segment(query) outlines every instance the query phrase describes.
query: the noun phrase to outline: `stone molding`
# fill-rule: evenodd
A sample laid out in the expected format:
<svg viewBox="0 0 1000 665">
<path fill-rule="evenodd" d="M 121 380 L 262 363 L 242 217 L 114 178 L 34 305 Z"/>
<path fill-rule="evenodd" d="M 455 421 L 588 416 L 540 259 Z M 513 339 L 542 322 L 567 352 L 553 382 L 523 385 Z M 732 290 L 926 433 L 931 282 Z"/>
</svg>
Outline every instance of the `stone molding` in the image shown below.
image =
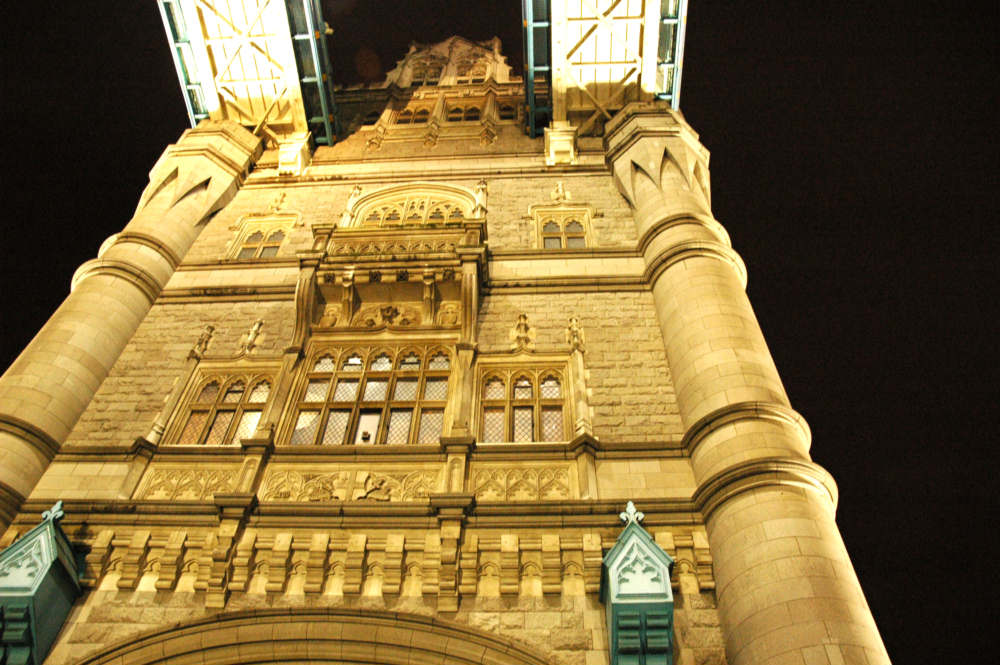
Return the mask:
<svg viewBox="0 0 1000 665">
<path fill-rule="evenodd" d="M 97 275 L 103 275 L 121 278 L 128 282 L 141 291 L 151 304 L 155 301 L 160 291 L 161 286 L 152 275 L 138 266 L 124 261 L 96 258 L 85 262 L 76 270 L 71 281 L 71 292 L 77 288 L 87 278 Z"/>
<path fill-rule="evenodd" d="M 810 461 L 776 458 L 754 460 L 747 463 L 736 465 L 714 475 L 701 483 L 692 498 L 706 520 L 719 506 L 738 494 L 764 487 L 786 486 L 802 488 L 816 493 L 830 509 L 832 514 L 836 509 L 839 497 L 835 481 L 827 471 L 817 464 Z"/>
<path fill-rule="evenodd" d="M 6 432 L 31 445 L 40 452 L 50 461 L 54 458 L 60 447 L 59 443 L 40 428 L 16 417 L 5 413 L 0 413 L 0 432 Z"/>
<path fill-rule="evenodd" d="M 747 271 L 744 263 L 738 254 L 730 247 L 722 243 L 692 240 L 675 244 L 664 250 L 648 261 L 648 265 L 643 277 L 646 282 L 651 284 L 655 282 L 662 273 L 672 266 L 687 259 L 697 257 L 703 257 L 719 259 L 731 265 L 736 273 L 741 285 L 745 290 L 747 283 Z"/>
<path fill-rule="evenodd" d="M 809 449 L 812 439 L 811 430 L 807 422 L 800 414 L 790 407 L 777 403 L 753 402 L 739 402 L 724 406 L 709 413 L 688 427 L 682 440 L 682 447 L 691 457 L 700 443 L 711 434 L 722 427 L 736 422 L 750 420 L 768 420 L 792 425 L 801 434 L 805 449 Z"/>
<path fill-rule="evenodd" d="M 421 665 L 433 663 L 439 665 L 550 665 L 547 661 L 516 642 L 478 629 L 437 618 L 394 612 L 338 608 L 280 609 L 247 610 L 219 614 L 146 632 L 78 661 L 78 665 L 98 665 L 126 662 L 136 665 L 151 665 L 183 658 L 196 652 L 217 665 L 237 665 L 251 659 L 259 663 L 299 662 L 304 659 L 316 664 L 349 662 L 388 665 Z"/>
</svg>

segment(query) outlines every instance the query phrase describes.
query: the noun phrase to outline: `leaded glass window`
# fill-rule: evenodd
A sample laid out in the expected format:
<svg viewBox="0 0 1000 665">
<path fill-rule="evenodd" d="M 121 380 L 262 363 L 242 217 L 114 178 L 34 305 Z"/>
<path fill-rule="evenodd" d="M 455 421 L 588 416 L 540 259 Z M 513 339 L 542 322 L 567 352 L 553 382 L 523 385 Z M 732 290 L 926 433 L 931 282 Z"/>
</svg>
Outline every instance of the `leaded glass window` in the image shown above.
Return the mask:
<svg viewBox="0 0 1000 665">
<path fill-rule="evenodd" d="M 438 349 L 391 348 L 380 347 L 368 349 L 346 349 L 326 350 L 316 357 L 300 388 L 296 416 L 286 443 L 292 445 L 398 445 L 437 444 L 441 436 L 448 393 L 450 358 L 446 351 Z"/>
<path fill-rule="evenodd" d="M 486 374 L 481 384 L 479 433 L 481 441 L 487 443 L 514 442 L 553 442 L 566 440 L 565 408 L 561 374 L 551 369 L 513 371 L 515 370 L 493 371 Z"/>
<path fill-rule="evenodd" d="M 258 378 L 248 381 L 244 378 L 213 378 L 204 383 L 197 391 L 191 401 L 178 435 L 171 443 L 175 445 L 197 445 L 220 446 L 238 445 L 241 439 L 253 437 L 270 393 L 271 384 L 268 380 Z"/>
<path fill-rule="evenodd" d="M 276 256 L 281 245 L 285 237 L 285 233 L 281 230 L 277 230 L 267 233 L 261 230 L 257 230 L 246 236 L 242 242 L 236 258 L 242 260 L 246 260 L 258 258 L 271 258 Z"/>
</svg>

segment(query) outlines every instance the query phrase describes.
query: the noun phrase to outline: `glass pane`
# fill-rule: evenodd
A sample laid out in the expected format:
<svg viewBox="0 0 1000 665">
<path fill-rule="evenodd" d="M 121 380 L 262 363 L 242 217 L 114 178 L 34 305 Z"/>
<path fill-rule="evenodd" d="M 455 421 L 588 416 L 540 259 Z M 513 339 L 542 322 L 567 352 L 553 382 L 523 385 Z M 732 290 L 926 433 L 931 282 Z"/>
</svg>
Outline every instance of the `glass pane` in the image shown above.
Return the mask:
<svg viewBox="0 0 1000 665">
<path fill-rule="evenodd" d="M 412 410 L 406 409 L 404 410 L 392 410 L 390 416 L 387 435 L 386 436 L 386 444 L 395 445 L 404 445 L 408 442 L 408 438 L 410 423 L 412 416 Z"/>
<path fill-rule="evenodd" d="M 361 413 L 359 419 L 358 426 L 354 441 L 355 445 L 374 444 L 378 430 L 381 415 L 381 411 L 367 411 Z"/>
<path fill-rule="evenodd" d="M 257 231 L 247 237 L 244 244 L 254 244 L 262 242 L 264 237 L 261 231 Z"/>
<path fill-rule="evenodd" d="M 284 234 L 281 230 L 277 230 L 268 237 L 268 243 L 273 244 L 280 244 L 284 238 Z"/>
<path fill-rule="evenodd" d="M 308 402 L 320 402 L 325 401 L 328 385 L 328 381 L 324 380 L 310 380 L 307 386 L 306 392 L 303 398 L 303 401 Z"/>
<path fill-rule="evenodd" d="M 559 226 L 555 222 L 550 220 L 546 222 L 543 226 L 543 233 L 554 233 L 558 234 L 560 231 Z"/>
<path fill-rule="evenodd" d="M 276 256 L 279 248 L 276 246 L 266 246 L 261 250 L 260 257 L 263 258 L 271 258 Z"/>
<path fill-rule="evenodd" d="M 546 376 L 543 380 L 540 386 L 540 393 L 542 398 L 551 399 L 561 397 L 561 385 L 557 378 L 552 376 Z"/>
<path fill-rule="evenodd" d="M 381 354 L 372 361 L 370 369 L 374 371 L 387 371 L 392 369 L 392 362 L 388 355 L 384 354 Z"/>
<path fill-rule="evenodd" d="M 504 408 L 486 408 L 483 413 L 483 433 L 482 440 L 485 442 L 504 442 Z"/>
<path fill-rule="evenodd" d="M 363 401 L 382 401 L 386 399 L 388 382 L 386 379 L 369 379 L 366 383 L 364 394 Z"/>
<path fill-rule="evenodd" d="M 574 237 L 570 236 L 572 237 L 567 237 L 567 248 L 586 248 L 586 242 L 585 238 L 581 237 Z"/>
<path fill-rule="evenodd" d="M 420 358 L 416 354 L 410 353 L 401 359 L 399 367 L 402 370 L 407 370 L 407 371 L 419 369 L 420 365 Z"/>
<path fill-rule="evenodd" d="M 244 411 L 241 417 L 235 433 L 233 439 L 232 443 L 238 444 L 241 439 L 251 437 L 255 432 L 261 416 L 262 411 L 255 410 L 253 411 Z"/>
<path fill-rule="evenodd" d="M 228 388 L 222 400 L 225 403 L 234 403 L 240 401 L 245 391 L 245 385 L 241 382 L 237 382 Z"/>
<path fill-rule="evenodd" d="M 347 428 L 350 420 L 351 410 L 332 410 L 328 413 L 326 426 L 322 440 L 322 445 L 339 445 L 343 444 Z"/>
<path fill-rule="evenodd" d="M 354 401 L 357 397 L 358 389 L 358 380 L 339 380 L 334 392 L 333 401 L 340 402 Z"/>
<path fill-rule="evenodd" d="M 244 260 L 254 258 L 256 247 L 243 247 L 240 251 L 237 257 L 240 260 Z"/>
<path fill-rule="evenodd" d="M 262 381 L 254 386 L 248 398 L 248 402 L 253 403 L 264 403 L 268 398 L 270 387 L 268 382 Z"/>
<path fill-rule="evenodd" d="M 533 409 L 530 407 L 514 407 L 514 423 L 513 440 L 516 442 L 530 442 L 534 440 L 533 423 Z"/>
<path fill-rule="evenodd" d="M 429 116 L 429 112 L 426 110 L 419 110 L 415 115 L 413 120 L 414 124 L 422 124 L 427 123 Z"/>
<path fill-rule="evenodd" d="M 563 440 L 563 420 L 561 407 L 546 407 L 542 409 L 541 419 L 542 435 L 543 441 L 559 441 Z"/>
<path fill-rule="evenodd" d="M 514 399 L 531 399 L 532 395 L 532 386 L 530 380 L 526 378 L 520 378 L 515 381 L 514 388 Z"/>
<path fill-rule="evenodd" d="M 315 363 L 313 370 L 315 372 L 333 372 L 335 368 L 334 362 L 332 356 L 324 356 Z"/>
<path fill-rule="evenodd" d="M 343 361 L 341 369 L 344 371 L 361 371 L 363 365 L 361 357 L 356 354 L 352 354 Z"/>
<path fill-rule="evenodd" d="M 504 383 L 498 378 L 492 378 L 485 384 L 484 393 L 484 399 L 504 399 Z"/>
<path fill-rule="evenodd" d="M 418 438 L 418 443 L 437 443 L 439 442 L 443 424 L 443 411 L 437 410 L 430 411 L 424 410 L 421 415 L 420 428 Z"/>
<path fill-rule="evenodd" d="M 466 110 L 465 115 L 465 120 L 472 121 L 479 120 L 480 116 L 480 112 L 478 108 L 473 107 Z"/>
<path fill-rule="evenodd" d="M 543 244 L 545 249 L 549 249 L 562 248 L 561 239 L 558 237 L 546 237 Z"/>
<path fill-rule="evenodd" d="M 177 442 L 178 445 L 197 445 L 199 442 L 199 436 L 207 419 L 208 412 L 192 412 Z"/>
<path fill-rule="evenodd" d="M 219 384 L 216 382 L 212 382 L 204 387 L 197 399 L 198 402 L 205 403 L 210 403 L 214 401 L 219 391 Z"/>
<path fill-rule="evenodd" d="M 463 112 L 461 108 L 453 108 L 448 110 L 447 115 L 447 119 L 450 121 L 461 121 L 462 119 Z"/>
<path fill-rule="evenodd" d="M 399 401 L 411 401 L 416 400 L 417 396 L 418 379 L 398 379 L 395 385 L 393 399 Z"/>
<path fill-rule="evenodd" d="M 216 415 L 207 435 L 205 445 L 222 445 L 229 442 L 225 440 L 226 432 L 234 416 L 234 411 L 219 411 Z"/>
<path fill-rule="evenodd" d="M 446 354 L 438 353 L 431 358 L 427 369 L 436 370 L 450 369 L 450 359 Z"/>
<path fill-rule="evenodd" d="M 290 441 L 292 445 L 312 444 L 319 424 L 319 411 L 313 410 L 300 412 Z"/>
<path fill-rule="evenodd" d="M 448 380 L 443 378 L 428 378 L 425 383 L 423 398 L 429 400 L 445 400 L 447 397 L 447 388 Z"/>
<path fill-rule="evenodd" d="M 581 223 L 575 220 L 570 220 L 565 227 L 565 231 L 568 233 L 579 233 L 581 234 L 585 231 Z"/>
</svg>

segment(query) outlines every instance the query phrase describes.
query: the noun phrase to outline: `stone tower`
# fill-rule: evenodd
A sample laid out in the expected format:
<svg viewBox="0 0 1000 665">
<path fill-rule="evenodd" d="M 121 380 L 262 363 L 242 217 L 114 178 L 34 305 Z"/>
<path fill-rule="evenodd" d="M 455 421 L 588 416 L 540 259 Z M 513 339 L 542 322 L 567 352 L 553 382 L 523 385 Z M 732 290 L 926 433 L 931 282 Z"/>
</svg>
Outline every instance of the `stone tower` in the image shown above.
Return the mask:
<svg viewBox="0 0 1000 665">
<path fill-rule="evenodd" d="M 707 151 L 677 109 L 685 3 L 653 0 L 597 3 L 525 3 L 526 76 L 510 70 L 498 40 L 414 44 L 381 84 L 333 89 L 328 77 L 319 2 L 242 0 L 221 5 L 193 0 L 159 0 L 193 125 L 158 159 L 133 216 L 74 276 L 70 295 L 0 380 L 0 548 L 0 604 L 5 648 L 46 663 L 319 662 L 393 663 L 754 664 L 888 663 L 885 651 L 835 524 L 836 485 L 809 457 L 810 429 L 786 395 L 745 293 L 746 268 L 712 213 Z M 23 609 L 50 564 L 74 606 L 56 621 Z M 627 65 L 603 55 L 606 42 L 620 48 Z"/>
</svg>

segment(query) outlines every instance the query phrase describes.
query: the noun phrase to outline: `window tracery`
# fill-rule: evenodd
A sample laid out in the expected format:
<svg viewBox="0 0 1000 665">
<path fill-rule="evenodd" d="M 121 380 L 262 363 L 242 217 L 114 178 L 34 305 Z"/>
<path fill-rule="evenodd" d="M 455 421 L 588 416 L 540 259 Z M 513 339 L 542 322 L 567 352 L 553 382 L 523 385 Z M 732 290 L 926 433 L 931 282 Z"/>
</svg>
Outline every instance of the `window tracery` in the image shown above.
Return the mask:
<svg viewBox="0 0 1000 665">
<path fill-rule="evenodd" d="M 565 402 L 564 373 L 550 367 L 536 369 L 495 369 L 485 373 L 480 389 L 479 439 L 483 443 L 521 442 L 554 442 L 566 440 L 567 431 Z"/>
<path fill-rule="evenodd" d="M 238 445 L 241 439 L 249 437 L 255 432 L 269 397 L 272 383 L 271 377 L 261 376 L 250 377 L 244 376 L 230 377 L 212 376 L 201 383 L 191 399 L 173 445 L 204 446 L 221 446 Z"/>
<path fill-rule="evenodd" d="M 326 349 L 319 353 L 306 374 L 297 404 L 293 425 L 286 442 L 290 445 L 408 445 L 438 443 L 443 429 L 451 361 L 450 353 L 438 347 L 389 347 Z"/>
<path fill-rule="evenodd" d="M 467 216 L 467 205 L 458 201 L 449 199 L 439 193 L 420 192 L 419 191 L 386 198 L 366 205 L 359 212 L 360 222 L 366 226 L 379 226 L 383 227 L 421 225 L 436 225 L 462 222 Z"/>
</svg>

